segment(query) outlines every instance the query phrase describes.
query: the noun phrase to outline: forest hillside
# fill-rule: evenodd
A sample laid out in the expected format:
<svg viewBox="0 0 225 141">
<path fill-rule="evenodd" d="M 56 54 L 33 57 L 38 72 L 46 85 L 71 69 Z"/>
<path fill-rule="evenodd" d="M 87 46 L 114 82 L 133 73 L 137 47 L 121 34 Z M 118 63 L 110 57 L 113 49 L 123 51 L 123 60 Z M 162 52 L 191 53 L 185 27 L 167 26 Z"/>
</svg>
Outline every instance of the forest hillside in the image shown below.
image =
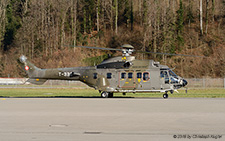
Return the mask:
<svg viewBox="0 0 225 141">
<path fill-rule="evenodd" d="M 114 52 L 77 48 L 72 48 L 65 45 L 78 45 L 117 48 L 124 44 L 130 44 L 134 46 L 136 50 L 158 52 L 197 55 L 207 57 L 201 58 L 144 54 L 136 53 L 135 55 L 137 59 L 153 59 L 169 66 L 174 69 L 177 74 L 187 78 L 200 77 L 225 77 L 225 0 L 0 0 L 0 77 L 26 77 L 18 62 L 18 58 L 22 54 L 26 55 L 37 66 L 41 68 L 75 67 L 80 66 L 94 65 L 109 54 L 115 55 L 122 55 L 118 52 Z"/>
</svg>

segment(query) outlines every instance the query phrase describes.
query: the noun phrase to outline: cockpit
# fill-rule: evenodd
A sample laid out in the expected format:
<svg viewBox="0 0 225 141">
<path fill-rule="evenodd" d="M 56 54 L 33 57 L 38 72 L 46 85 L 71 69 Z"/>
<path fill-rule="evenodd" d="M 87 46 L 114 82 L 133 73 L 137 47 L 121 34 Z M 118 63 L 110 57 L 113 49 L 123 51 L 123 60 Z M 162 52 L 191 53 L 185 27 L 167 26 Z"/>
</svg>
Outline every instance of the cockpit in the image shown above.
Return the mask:
<svg viewBox="0 0 225 141">
<path fill-rule="evenodd" d="M 176 75 L 171 69 L 167 68 L 165 69 L 160 69 L 160 75 L 161 79 L 166 83 L 164 84 L 173 84 L 175 88 L 185 87 L 183 86 L 187 85 L 187 81 Z"/>
<path fill-rule="evenodd" d="M 178 79 L 179 80 L 177 75 L 170 69 L 161 69 L 160 73 L 160 77 L 165 79 L 165 83 L 167 84 L 171 83 L 170 84 L 178 83 Z"/>
</svg>

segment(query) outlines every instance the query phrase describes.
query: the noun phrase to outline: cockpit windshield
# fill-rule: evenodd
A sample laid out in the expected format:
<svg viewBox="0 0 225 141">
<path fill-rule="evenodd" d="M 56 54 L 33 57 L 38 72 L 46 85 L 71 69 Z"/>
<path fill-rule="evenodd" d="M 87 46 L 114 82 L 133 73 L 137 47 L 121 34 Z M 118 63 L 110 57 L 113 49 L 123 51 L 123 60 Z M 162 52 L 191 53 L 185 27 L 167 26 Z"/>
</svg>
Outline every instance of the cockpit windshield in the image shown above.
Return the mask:
<svg viewBox="0 0 225 141">
<path fill-rule="evenodd" d="M 173 78 L 178 78 L 176 74 L 171 70 L 169 68 L 169 72 L 170 76 L 175 77 Z"/>
<path fill-rule="evenodd" d="M 169 71 L 168 69 L 171 81 L 172 84 L 177 83 L 178 83 L 178 77 L 173 71 L 169 69 Z"/>
</svg>

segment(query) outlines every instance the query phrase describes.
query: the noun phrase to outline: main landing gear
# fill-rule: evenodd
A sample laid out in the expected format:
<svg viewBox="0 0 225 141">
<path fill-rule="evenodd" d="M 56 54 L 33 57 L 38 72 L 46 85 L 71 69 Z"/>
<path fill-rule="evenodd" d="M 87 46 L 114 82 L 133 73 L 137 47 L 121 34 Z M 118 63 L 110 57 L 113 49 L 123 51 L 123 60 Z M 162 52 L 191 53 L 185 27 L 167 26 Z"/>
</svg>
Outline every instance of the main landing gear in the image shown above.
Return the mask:
<svg viewBox="0 0 225 141">
<path fill-rule="evenodd" d="M 169 98 L 168 97 L 167 91 L 164 95 L 163 93 L 163 98 L 165 99 Z"/>
<path fill-rule="evenodd" d="M 112 98 L 113 97 L 113 93 L 111 92 L 107 92 L 103 91 L 101 94 L 101 97 L 104 98 Z"/>
</svg>

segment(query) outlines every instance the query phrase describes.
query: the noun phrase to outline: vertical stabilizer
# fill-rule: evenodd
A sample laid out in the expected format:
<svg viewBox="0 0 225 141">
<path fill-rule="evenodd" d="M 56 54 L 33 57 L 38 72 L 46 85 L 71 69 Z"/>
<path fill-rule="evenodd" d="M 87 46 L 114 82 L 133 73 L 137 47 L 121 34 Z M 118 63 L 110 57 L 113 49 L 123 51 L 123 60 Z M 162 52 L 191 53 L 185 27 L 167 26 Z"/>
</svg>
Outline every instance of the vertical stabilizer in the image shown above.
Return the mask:
<svg viewBox="0 0 225 141">
<path fill-rule="evenodd" d="M 27 56 L 26 58 L 23 54 L 21 57 L 20 55 L 20 62 L 23 63 L 24 67 L 24 69 L 28 75 L 30 77 L 34 76 L 37 72 L 37 71 L 41 69 L 38 68 L 33 64 L 29 61 L 27 60 Z"/>
</svg>

